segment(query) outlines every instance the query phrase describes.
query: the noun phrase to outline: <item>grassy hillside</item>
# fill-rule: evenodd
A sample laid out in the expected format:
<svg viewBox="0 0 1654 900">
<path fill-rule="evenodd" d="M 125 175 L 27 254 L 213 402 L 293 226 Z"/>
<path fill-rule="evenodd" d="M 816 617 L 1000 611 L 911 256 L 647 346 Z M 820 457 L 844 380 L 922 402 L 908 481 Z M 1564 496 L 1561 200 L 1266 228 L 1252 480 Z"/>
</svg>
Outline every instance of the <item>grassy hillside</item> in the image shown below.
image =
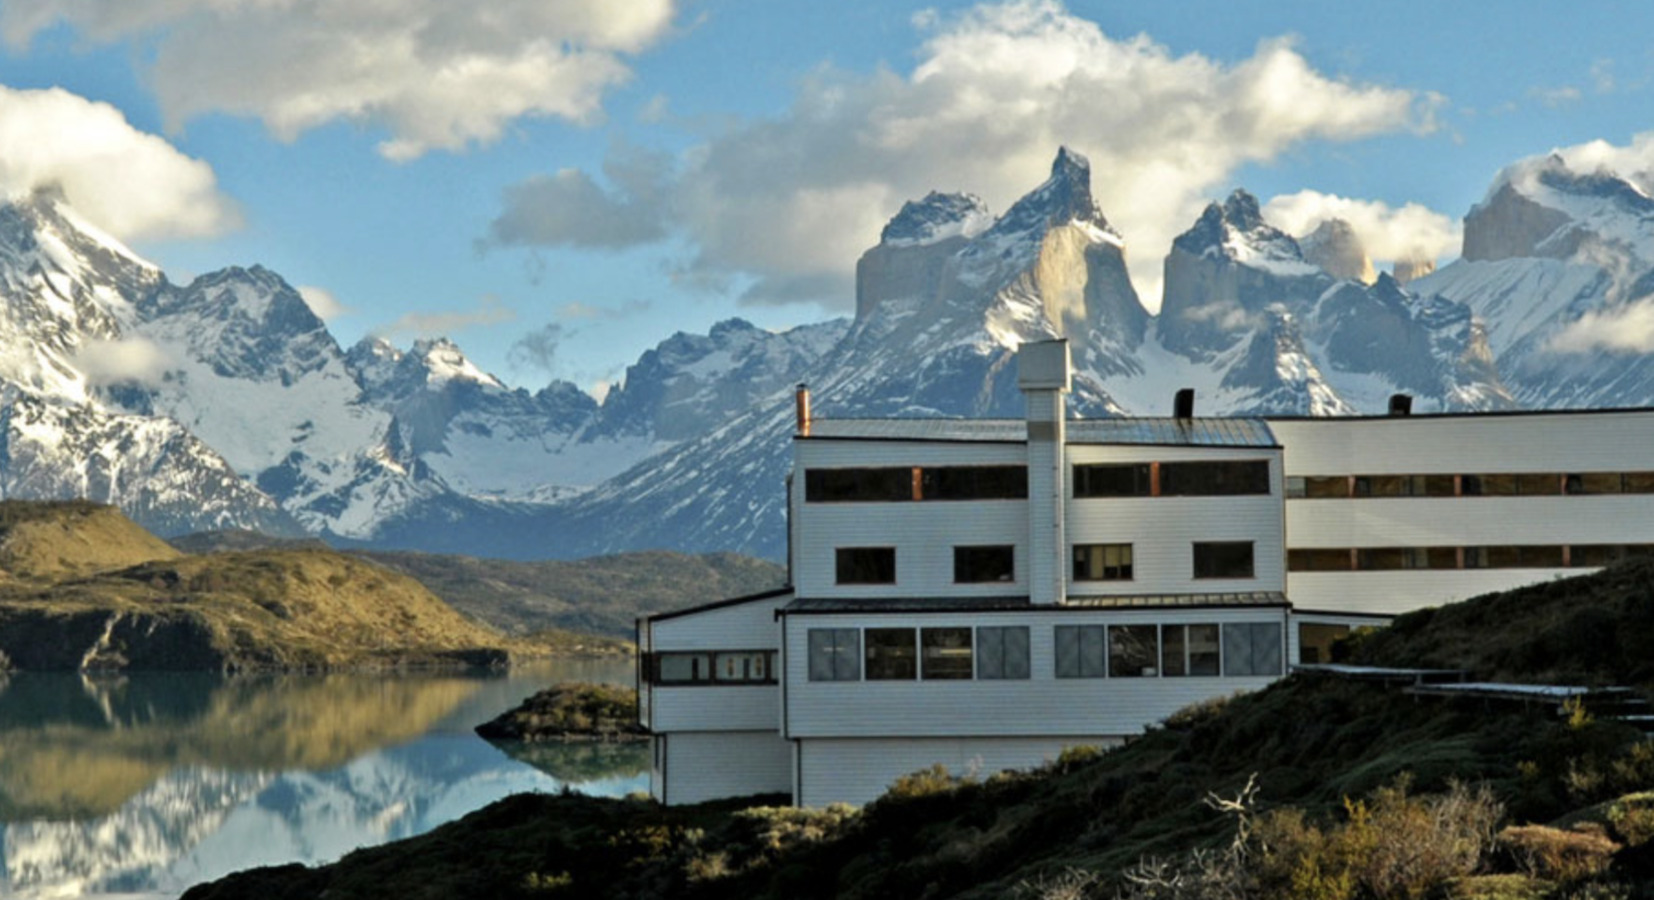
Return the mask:
<svg viewBox="0 0 1654 900">
<path fill-rule="evenodd" d="M 510 798 L 421 838 L 353 853 L 336 865 L 311 869 L 295 866 L 244 873 L 191 891 L 189 898 L 419 896 L 880 898 L 884 897 L 1177 898 L 1631 898 L 1654 893 L 1654 794 L 1654 746 L 1628 725 L 1537 707 L 1421 699 L 1378 684 L 1296 674 L 1263 691 L 1192 709 L 1112 752 L 1071 752 L 1039 772 L 962 778 L 942 771 L 915 773 L 863 811 L 742 808 L 739 802 L 662 810 L 645 801 L 532 796 Z M 1451 610 L 1406 617 L 1397 629 L 1358 641 L 1356 659 L 1378 664 L 1503 665 L 1503 677 L 1543 680 L 1562 672 L 1598 683 L 1640 682 L 1647 660 L 1636 655 L 1651 626 L 1654 562 L 1472 601 Z M 1598 638 L 1597 651 L 1575 654 L 1578 625 Z M 1212 798 L 1247 801 L 1216 810 Z"/>
<path fill-rule="evenodd" d="M 508 633 L 524 634 L 552 628 L 631 639 L 636 617 L 730 597 L 744 596 L 777 587 L 785 582 L 785 568 L 769 561 L 727 553 L 692 555 L 661 551 L 629 553 L 574 561 L 520 562 L 407 552 L 361 551 L 357 554 L 416 579 L 456 608 Z"/>
<path fill-rule="evenodd" d="M 148 668 L 167 669 L 321 668 L 501 662 L 510 651 L 533 652 L 532 644 L 510 639 L 454 610 L 412 579 L 361 559 L 320 548 L 248 551 L 200 556 L 184 556 L 109 508 L 80 503 L 29 503 L 10 501 L 0 505 L 0 631 L 0 669 Z"/>
</svg>

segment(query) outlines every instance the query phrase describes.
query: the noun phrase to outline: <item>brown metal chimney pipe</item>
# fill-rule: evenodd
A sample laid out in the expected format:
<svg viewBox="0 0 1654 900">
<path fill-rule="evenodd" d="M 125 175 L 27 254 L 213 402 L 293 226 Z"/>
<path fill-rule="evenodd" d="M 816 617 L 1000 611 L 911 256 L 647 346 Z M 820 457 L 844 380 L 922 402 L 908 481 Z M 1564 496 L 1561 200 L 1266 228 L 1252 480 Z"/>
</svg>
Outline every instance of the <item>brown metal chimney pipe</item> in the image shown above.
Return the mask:
<svg viewBox="0 0 1654 900">
<path fill-rule="evenodd" d="M 810 407 L 810 394 L 807 384 L 801 383 L 797 385 L 795 396 L 796 412 L 796 427 L 798 436 L 806 437 L 810 435 L 811 412 Z"/>
</svg>

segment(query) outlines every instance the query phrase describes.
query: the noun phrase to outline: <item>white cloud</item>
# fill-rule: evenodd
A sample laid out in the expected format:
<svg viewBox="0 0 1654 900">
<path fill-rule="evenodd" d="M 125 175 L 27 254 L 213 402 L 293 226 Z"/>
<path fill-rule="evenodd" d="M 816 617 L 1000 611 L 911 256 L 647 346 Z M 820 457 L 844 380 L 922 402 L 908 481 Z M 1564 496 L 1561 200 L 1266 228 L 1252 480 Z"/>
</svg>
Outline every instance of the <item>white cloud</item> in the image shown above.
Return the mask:
<svg viewBox="0 0 1654 900">
<path fill-rule="evenodd" d="M 390 133 L 379 149 L 388 158 L 405 160 L 433 149 L 453 150 L 496 140 L 513 119 L 546 115 L 584 123 L 600 117 L 603 93 L 631 77 L 623 56 L 645 49 L 668 33 L 674 0 L 496 0 L 483 4 L 433 0 L 88 0 L 8 0 L 0 10 L 0 33 L 13 47 L 25 47 L 36 34 L 62 21 L 94 41 L 143 40 L 153 61 L 148 78 L 171 128 L 203 114 L 219 112 L 258 117 L 280 138 L 288 140 L 311 128 L 340 119 L 372 123 Z"/>
<path fill-rule="evenodd" d="M 350 312 L 350 308 L 345 305 L 331 292 L 323 288 L 314 286 L 298 286 L 296 290 L 313 313 L 324 321 L 331 321 Z"/>
<path fill-rule="evenodd" d="M 215 174 L 207 164 L 184 155 L 165 140 L 134 128 L 113 105 L 91 101 L 61 89 L 19 90 L 0 85 L 0 192 L 14 196 L 56 186 L 76 211 L 121 240 L 215 235 L 236 226 L 239 220 L 233 203 L 218 191 Z"/>
<path fill-rule="evenodd" d="M 575 301 L 558 306 L 556 316 L 563 320 L 596 320 L 619 321 L 631 318 L 649 311 L 652 307 L 652 302 L 645 300 L 629 300 L 618 306 L 601 306 Z"/>
<path fill-rule="evenodd" d="M 854 261 L 904 201 L 934 189 L 975 191 L 999 211 L 1044 179 L 1059 144 L 1087 153 L 1093 164 L 1093 189 L 1106 213 L 1127 240 L 1134 279 L 1152 306 L 1158 296 L 1162 260 L 1173 238 L 1193 222 L 1210 194 L 1241 165 L 1270 160 L 1305 140 L 1350 140 L 1401 130 L 1430 130 L 1438 97 L 1379 86 L 1355 84 L 1319 73 L 1284 38 L 1262 42 L 1251 57 L 1229 66 L 1196 54 L 1178 55 L 1144 36 L 1116 39 L 1050 0 L 1019 0 L 951 15 L 926 13 L 915 20 L 930 33 L 909 76 L 884 70 L 856 76 L 824 68 L 805 80 L 786 114 L 729 127 L 682 157 L 659 208 L 699 251 L 679 277 L 686 282 L 751 284 L 746 297 L 759 302 L 816 300 L 843 308 L 852 302 Z"/>
<path fill-rule="evenodd" d="M 1588 353 L 1602 351 L 1629 353 L 1646 353 L 1654 350 L 1654 296 L 1608 310 L 1589 312 L 1565 328 L 1549 343 L 1552 350 L 1567 353 Z"/>
<path fill-rule="evenodd" d="M 1646 131 L 1633 136 L 1630 143 L 1624 146 L 1615 145 L 1600 139 L 1582 144 L 1555 150 L 1574 171 L 1585 173 L 1608 171 L 1632 182 L 1645 192 L 1654 194 L 1654 131 Z"/>
<path fill-rule="evenodd" d="M 133 337 L 114 341 L 87 341 L 69 361 L 83 373 L 92 385 L 114 385 L 134 383 L 151 386 L 159 385 L 164 374 L 173 365 L 170 356 L 158 345 L 144 338 Z"/>
<path fill-rule="evenodd" d="M 1582 91 L 1574 86 L 1561 86 L 1550 88 L 1534 88 L 1529 90 L 1529 96 L 1550 108 L 1558 108 L 1578 102 L 1583 96 Z"/>
<path fill-rule="evenodd" d="M 517 317 L 515 311 L 501 303 L 498 298 L 484 295 L 473 309 L 435 312 L 411 312 L 374 331 L 374 336 L 384 338 L 407 334 L 423 337 L 447 336 L 466 329 L 512 321 Z"/>
<path fill-rule="evenodd" d="M 662 211 L 652 203 L 604 189 L 583 171 L 564 169 L 551 176 L 535 176 L 504 189 L 504 212 L 492 222 L 484 245 L 568 245 L 592 248 L 620 248 L 654 241 L 667 236 Z"/>
<path fill-rule="evenodd" d="M 1327 219 L 1341 219 L 1349 223 L 1361 239 L 1370 257 L 1379 261 L 1437 260 L 1458 255 L 1462 244 L 1462 229 L 1459 221 L 1416 203 L 1394 208 L 1381 201 L 1359 200 L 1307 190 L 1274 197 L 1263 208 L 1264 216 L 1278 227 L 1296 236 L 1306 235 Z"/>
</svg>

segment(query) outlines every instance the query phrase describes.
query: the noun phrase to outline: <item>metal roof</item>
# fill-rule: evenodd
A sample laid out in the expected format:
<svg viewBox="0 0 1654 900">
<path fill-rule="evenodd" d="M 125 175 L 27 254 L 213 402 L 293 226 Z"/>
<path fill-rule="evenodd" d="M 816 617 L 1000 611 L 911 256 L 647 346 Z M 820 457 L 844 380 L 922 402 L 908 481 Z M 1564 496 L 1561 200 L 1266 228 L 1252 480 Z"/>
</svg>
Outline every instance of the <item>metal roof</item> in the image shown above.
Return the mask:
<svg viewBox="0 0 1654 900">
<path fill-rule="evenodd" d="M 1070 419 L 1067 423 L 1067 440 L 1071 444 L 1154 445 L 1245 447 L 1278 447 L 1278 442 L 1265 420 L 1252 418 L 1153 418 Z M 1019 419 L 813 419 L 809 439 L 896 440 L 962 442 L 1022 442 L 1027 440 L 1026 421 Z"/>
<path fill-rule="evenodd" d="M 1028 596 L 981 597 L 824 598 L 797 598 L 780 609 L 781 614 L 808 613 L 849 613 L 975 612 L 1014 611 L 1059 612 L 1080 609 L 1110 609 L 1226 607 L 1284 607 L 1290 605 L 1282 592 L 1233 592 L 1223 593 L 1140 595 L 1092 597 L 1068 597 L 1064 604 L 1033 606 Z"/>
</svg>

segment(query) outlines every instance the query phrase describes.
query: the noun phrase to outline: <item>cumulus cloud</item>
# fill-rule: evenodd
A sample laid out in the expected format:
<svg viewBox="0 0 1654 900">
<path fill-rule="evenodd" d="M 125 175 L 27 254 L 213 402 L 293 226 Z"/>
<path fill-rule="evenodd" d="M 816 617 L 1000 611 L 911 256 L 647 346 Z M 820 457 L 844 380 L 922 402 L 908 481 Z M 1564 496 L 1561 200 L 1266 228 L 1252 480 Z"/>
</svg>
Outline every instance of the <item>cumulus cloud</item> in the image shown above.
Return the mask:
<svg viewBox="0 0 1654 900">
<path fill-rule="evenodd" d="M 170 127 L 176 128 L 197 115 L 219 112 L 258 117 L 278 137 L 289 140 L 309 129 L 340 119 L 371 123 L 390 132 L 379 150 L 390 159 L 409 159 L 433 149 L 454 150 L 498 139 L 509 123 L 521 117 L 548 116 L 584 123 L 600 117 L 603 94 L 631 76 L 623 57 L 642 51 L 668 33 L 674 0 L 493 0 L 485 5 L 438 0 L 186 0 L 8 0 L 0 10 L 0 34 L 14 47 L 25 47 L 39 32 L 64 22 L 95 42 L 145 39 L 152 62 L 148 75 Z"/>
<path fill-rule="evenodd" d="M 296 290 L 309 308 L 316 316 L 324 321 L 330 321 L 348 313 L 350 309 L 337 299 L 335 295 L 324 288 L 313 286 L 298 286 Z"/>
<path fill-rule="evenodd" d="M 1296 236 L 1306 235 L 1328 219 L 1341 219 L 1349 223 L 1362 241 L 1370 258 L 1383 261 L 1437 260 L 1459 254 L 1462 243 L 1462 229 L 1459 221 L 1416 203 L 1408 203 L 1397 209 L 1381 201 L 1352 199 L 1310 190 L 1273 197 L 1262 209 L 1265 217 L 1278 227 Z"/>
<path fill-rule="evenodd" d="M 1654 350 L 1654 296 L 1611 309 L 1589 312 L 1562 330 L 1550 343 L 1551 350 L 1567 353 L 1588 353 L 1602 351 L 1625 353 L 1646 353 Z"/>
<path fill-rule="evenodd" d="M 1394 131 L 1430 131 L 1439 97 L 1333 78 L 1314 70 L 1288 39 L 1264 40 L 1250 57 L 1230 66 L 1196 54 L 1178 55 L 1145 36 L 1117 39 L 1050 0 L 1015 0 L 954 15 L 926 13 L 915 24 L 926 33 L 912 73 L 848 74 L 824 67 L 805 80 L 785 114 L 730 126 L 680 157 L 669 197 L 659 208 L 696 249 L 678 277 L 686 282 L 747 284 L 751 302 L 816 301 L 843 308 L 852 302 L 854 262 L 904 200 L 938 189 L 975 191 L 999 211 L 1043 180 L 1059 144 L 1083 151 L 1093 162 L 1093 189 L 1109 218 L 1127 238 L 1134 278 L 1147 297 L 1157 298 L 1162 259 L 1173 237 L 1194 222 L 1207 197 L 1241 165 L 1269 160 L 1308 140 L 1351 140 Z M 586 208 L 599 219 L 614 214 L 613 197 L 595 197 Z M 554 227 L 544 244 L 574 243 Z"/>
<path fill-rule="evenodd" d="M 218 190 L 215 174 L 206 163 L 186 156 L 162 138 L 135 129 L 119 110 L 109 104 L 91 101 L 61 89 L 21 90 L 0 86 L 0 191 L 15 197 L 46 188 L 59 189 L 75 211 L 121 240 L 209 236 L 229 230 L 240 222 L 234 204 Z"/>
<path fill-rule="evenodd" d="M 1646 193 L 1654 193 L 1654 131 L 1645 131 L 1634 136 L 1628 145 L 1619 146 L 1600 139 L 1582 144 L 1555 150 L 1573 170 L 1585 173 L 1604 171 L 1616 174 L 1635 184 Z"/>
<path fill-rule="evenodd" d="M 158 345 L 144 338 L 133 337 L 125 339 L 105 341 L 99 340 L 85 342 L 69 361 L 85 375 L 89 383 L 95 386 L 134 384 L 157 386 L 173 363 L 169 354 Z"/>
<path fill-rule="evenodd" d="M 549 176 L 536 176 L 506 188 L 503 196 L 505 211 L 492 222 L 485 245 L 563 245 L 592 248 L 621 248 L 654 241 L 667 236 L 661 211 L 649 203 L 602 188 L 587 173 L 567 168 Z"/>
<path fill-rule="evenodd" d="M 471 328 L 513 321 L 516 317 L 515 311 L 501 303 L 497 297 L 483 296 L 474 309 L 433 312 L 411 312 L 376 330 L 373 335 L 382 339 L 400 335 L 412 335 L 422 337 L 446 336 Z"/>
<path fill-rule="evenodd" d="M 555 312 L 558 318 L 566 320 L 600 320 L 617 321 L 627 319 L 648 312 L 653 306 L 648 300 L 630 300 L 618 306 L 597 306 L 576 301 L 560 305 Z"/>
</svg>

